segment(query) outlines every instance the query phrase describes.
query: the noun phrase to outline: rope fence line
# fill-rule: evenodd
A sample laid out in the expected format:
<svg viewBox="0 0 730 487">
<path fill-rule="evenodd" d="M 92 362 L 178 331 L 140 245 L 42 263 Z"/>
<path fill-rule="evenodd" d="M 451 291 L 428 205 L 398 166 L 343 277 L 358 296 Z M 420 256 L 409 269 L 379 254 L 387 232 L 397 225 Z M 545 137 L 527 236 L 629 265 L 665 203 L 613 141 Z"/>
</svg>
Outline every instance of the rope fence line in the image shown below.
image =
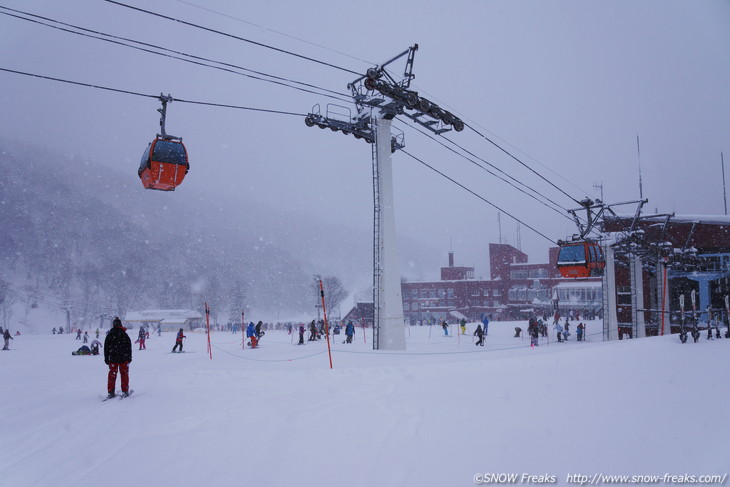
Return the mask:
<svg viewBox="0 0 730 487">
<path fill-rule="evenodd" d="M 443 355 L 473 354 L 478 353 L 485 353 L 526 348 L 530 348 L 529 344 L 496 348 L 491 348 L 482 350 L 462 351 L 429 352 L 389 351 L 385 352 L 381 351 L 366 351 L 348 350 L 332 349 L 333 353 L 355 354 L 368 355 L 404 355 L 419 356 L 432 355 L 436 356 Z M 328 352 L 324 350 L 312 354 L 298 357 L 279 359 L 259 359 L 243 356 L 238 353 L 232 353 L 218 346 L 221 345 L 230 345 L 239 342 L 212 342 L 212 346 L 223 353 L 245 360 L 257 362 L 267 362 L 274 363 L 298 361 L 318 356 Z M 586 334 L 586 337 L 593 336 L 602 335 L 602 332 L 598 333 Z"/>
</svg>

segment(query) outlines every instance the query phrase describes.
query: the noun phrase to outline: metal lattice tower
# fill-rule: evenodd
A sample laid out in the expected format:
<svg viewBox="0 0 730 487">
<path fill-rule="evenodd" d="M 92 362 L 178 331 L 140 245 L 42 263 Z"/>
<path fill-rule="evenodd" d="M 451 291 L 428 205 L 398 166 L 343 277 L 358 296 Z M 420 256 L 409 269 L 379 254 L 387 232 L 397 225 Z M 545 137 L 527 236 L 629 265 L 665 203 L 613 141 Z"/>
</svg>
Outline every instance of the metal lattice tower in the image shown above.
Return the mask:
<svg viewBox="0 0 730 487">
<path fill-rule="evenodd" d="M 379 343 L 379 327 L 375 325 L 376 319 L 380 314 L 380 301 L 379 284 L 381 279 L 380 242 L 381 213 L 380 210 L 380 174 L 379 170 L 376 144 L 371 144 L 372 154 L 373 185 L 374 205 L 374 222 L 373 245 L 373 345 L 376 350 Z"/>
</svg>

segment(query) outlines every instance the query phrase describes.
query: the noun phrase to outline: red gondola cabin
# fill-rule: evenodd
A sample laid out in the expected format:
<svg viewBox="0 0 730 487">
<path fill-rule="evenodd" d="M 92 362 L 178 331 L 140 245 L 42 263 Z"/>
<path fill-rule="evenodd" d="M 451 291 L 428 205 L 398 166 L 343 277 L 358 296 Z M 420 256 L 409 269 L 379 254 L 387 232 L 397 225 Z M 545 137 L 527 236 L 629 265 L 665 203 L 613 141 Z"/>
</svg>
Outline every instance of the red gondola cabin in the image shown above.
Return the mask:
<svg viewBox="0 0 730 487">
<path fill-rule="evenodd" d="M 166 191 L 174 191 L 177 186 L 181 184 L 189 169 L 188 154 L 181 140 L 175 140 L 158 136 L 147 148 L 143 154 L 138 174 L 145 188 Z"/>
<path fill-rule="evenodd" d="M 570 242 L 561 244 L 557 265 L 561 276 L 565 278 L 578 278 L 597 277 L 602 275 L 605 267 L 605 260 L 600 246 L 597 242 L 580 241 L 578 242 Z"/>
</svg>

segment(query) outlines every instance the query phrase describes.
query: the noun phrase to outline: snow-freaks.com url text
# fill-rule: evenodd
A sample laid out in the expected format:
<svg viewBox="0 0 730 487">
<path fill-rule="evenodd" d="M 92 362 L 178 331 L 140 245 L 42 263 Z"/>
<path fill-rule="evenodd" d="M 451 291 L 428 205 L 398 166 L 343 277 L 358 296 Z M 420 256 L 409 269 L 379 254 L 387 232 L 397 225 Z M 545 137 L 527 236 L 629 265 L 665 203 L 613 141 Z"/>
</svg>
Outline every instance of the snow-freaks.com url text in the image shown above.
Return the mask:
<svg viewBox="0 0 730 487">
<path fill-rule="evenodd" d="M 616 485 L 665 484 L 670 485 L 695 484 L 708 485 L 712 484 L 724 486 L 728 478 L 728 474 L 720 475 L 692 475 L 688 474 L 678 475 L 666 473 L 661 475 L 614 475 L 595 473 L 591 475 L 579 474 L 568 474 L 564 480 L 567 484 L 586 485 Z M 556 484 L 558 480 L 558 475 L 544 474 L 537 475 L 525 473 L 476 473 L 473 478 L 475 484 Z"/>
</svg>

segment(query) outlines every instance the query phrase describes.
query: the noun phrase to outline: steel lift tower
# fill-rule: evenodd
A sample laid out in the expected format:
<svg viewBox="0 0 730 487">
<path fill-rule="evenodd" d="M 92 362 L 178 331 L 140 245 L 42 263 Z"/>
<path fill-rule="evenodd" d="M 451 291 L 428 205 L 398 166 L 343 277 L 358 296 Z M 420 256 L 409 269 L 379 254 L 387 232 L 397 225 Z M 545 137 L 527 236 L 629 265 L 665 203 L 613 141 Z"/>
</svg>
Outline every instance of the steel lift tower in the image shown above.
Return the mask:
<svg viewBox="0 0 730 487">
<path fill-rule="evenodd" d="M 419 46 L 415 45 L 381 65 L 368 69 L 366 73 L 347 85 L 358 111 L 354 118 L 348 108 L 329 103 L 324 116 L 317 104 L 304 120 L 307 125 L 339 131 L 372 144 L 374 211 L 373 298 L 374 309 L 373 348 L 377 350 L 406 350 L 398 251 L 396 236 L 392 166 L 391 154 L 404 146 L 402 132 L 394 135 L 391 126 L 393 118 L 403 115 L 438 135 L 452 129 L 459 131 L 464 130 L 464 123 L 458 118 L 410 89 L 414 56 Z M 405 72 L 399 81 L 384 68 L 407 55 Z"/>
</svg>

